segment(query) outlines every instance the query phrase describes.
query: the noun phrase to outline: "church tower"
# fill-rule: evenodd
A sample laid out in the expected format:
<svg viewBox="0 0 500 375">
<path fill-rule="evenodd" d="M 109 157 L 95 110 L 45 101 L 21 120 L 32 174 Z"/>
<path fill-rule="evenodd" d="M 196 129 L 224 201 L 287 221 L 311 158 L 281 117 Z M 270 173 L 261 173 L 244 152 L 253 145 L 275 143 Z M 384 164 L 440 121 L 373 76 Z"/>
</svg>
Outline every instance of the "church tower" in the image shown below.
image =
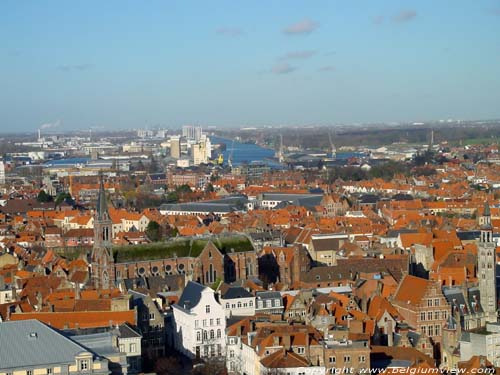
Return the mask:
<svg viewBox="0 0 500 375">
<path fill-rule="evenodd" d="M 480 240 L 478 246 L 478 252 L 477 275 L 479 282 L 480 297 L 481 305 L 485 314 L 485 320 L 488 322 L 497 322 L 497 306 L 496 283 L 496 257 L 495 253 L 496 245 L 493 239 L 493 234 L 491 222 L 490 205 L 486 202 L 484 208 L 483 215 L 479 218 L 480 230 Z"/>
<path fill-rule="evenodd" d="M 111 241 L 112 231 L 112 222 L 109 215 L 104 186 L 103 177 L 101 173 L 100 178 L 100 185 L 94 218 L 94 243 L 91 255 L 91 282 L 93 287 L 97 289 L 108 289 L 113 287 L 115 279 L 114 261 L 112 251 L 112 245 Z"/>
</svg>

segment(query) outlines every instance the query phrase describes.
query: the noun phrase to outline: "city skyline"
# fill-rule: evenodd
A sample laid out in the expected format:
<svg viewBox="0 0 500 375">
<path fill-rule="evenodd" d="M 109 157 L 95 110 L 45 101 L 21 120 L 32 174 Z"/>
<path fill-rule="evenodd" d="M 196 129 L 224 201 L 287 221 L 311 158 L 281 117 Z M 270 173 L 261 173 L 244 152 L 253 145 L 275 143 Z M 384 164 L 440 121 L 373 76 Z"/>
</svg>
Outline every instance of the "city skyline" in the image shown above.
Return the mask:
<svg viewBox="0 0 500 375">
<path fill-rule="evenodd" d="M 452 118 L 468 120 L 500 117 L 496 101 L 499 96 L 500 50 L 497 40 L 500 16 L 500 4 L 494 1 L 466 2 L 407 2 L 387 1 L 363 4 L 338 2 L 274 1 L 261 5 L 223 1 L 212 4 L 193 2 L 150 2 L 146 5 L 125 1 L 70 3 L 55 1 L 47 3 L 5 1 L 0 4 L 1 40 L 3 47 L 0 53 L 0 80 L 4 83 L 1 97 L 0 117 L 2 130 L 32 131 L 39 128 L 69 130 L 94 128 L 115 129 L 163 126 L 176 128 L 191 123 L 203 126 L 325 125 L 343 123 L 426 121 Z"/>
</svg>

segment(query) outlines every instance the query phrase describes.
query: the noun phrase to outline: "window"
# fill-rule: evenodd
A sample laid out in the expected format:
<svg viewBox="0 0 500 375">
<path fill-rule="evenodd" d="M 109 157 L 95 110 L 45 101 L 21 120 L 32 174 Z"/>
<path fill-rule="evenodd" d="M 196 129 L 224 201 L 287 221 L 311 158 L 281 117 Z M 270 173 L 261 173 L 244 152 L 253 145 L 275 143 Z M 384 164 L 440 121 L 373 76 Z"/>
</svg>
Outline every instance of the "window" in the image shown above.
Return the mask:
<svg viewBox="0 0 500 375">
<path fill-rule="evenodd" d="M 33 371 L 31 370 L 27 370 L 26 373 L 28 375 L 33 375 Z"/>
<path fill-rule="evenodd" d="M 47 372 L 45 373 L 49 374 L 53 374 L 53 369 L 51 368 L 47 368 Z"/>
<path fill-rule="evenodd" d="M 352 358 L 348 355 L 344 355 L 344 363 L 350 363 L 351 359 Z"/>
<path fill-rule="evenodd" d="M 249 301 L 249 306 L 252 307 L 253 307 L 253 301 L 251 301 L 253 300 Z"/>
<path fill-rule="evenodd" d="M 210 339 L 214 339 L 215 337 L 215 335 L 214 330 L 210 330 Z"/>
<path fill-rule="evenodd" d="M 435 335 L 438 336 L 440 335 L 440 327 L 441 326 L 437 325 L 435 327 Z"/>
<path fill-rule="evenodd" d="M 207 323 L 207 321 L 205 318 L 203 321 L 203 327 L 206 327 Z"/>
<path fill-rule="evenodd" d="M 434 306 L 439 306 L 440 304 L 440 303 L 439 299 L 435 299 L 434 302 Z"/>
<path fill-rule="evenodd" d="M 203 331 L 203 338 L 204 340 L 208 340 L 208 332 L 207 331 Z"/>
<path fill-rule="evenodd" d="M 233 358 L 234 358 L 234 350 L 231 350 L 230 352 L 230 356 L 228 357 Z"/>
<path fill-rule="evenodd" d="M 421 312 L 420 315 L 420 319 L 421 321 L 425 321 L 425 312 Z"/>
<path fill-rule="evenodd" d="M 80 360 L 79 365 L 79 370 L 81 371 L 85 371 L 89 370 L 89 360 Z"/>
<path fill-rule="evenodd" d="M 303 347 L 298 347 L 297 349 L 297 353 L 300 354 L 304 354 L 305 352 L 305 348 Z"/>
<path fill-rule="evenodd" d="M 211 318 L 209 322 L 211 327 L 212 325 L 213 327 L 213 324 L 214 320 L 212 319 Z"/>
<path fill-rule="evenodd" d="M 206 305 L 206 313 L 210 313 L 210 305 Z"/>
<path fill-rule="evenodd" d="M 149 316 L 149 320 L 154 320 L 155 318 L 155 314 L 154 313 L 150 313 Z"/>
<path fill-rule="evenodd" d="M 427 320 L 432 320 L 432 312 L 428 312 L 427 315 Z"/>
<path fill-rule="evenodd" d="M 360 355 L 362 356 L 359 356 L 359 362 L 362 363 L 366 362 L 366 357 L 364 355 Z"/>
<path fill-rule="evenodd" d="M 216 320 L 216 325 L 220 325 L 221 324 L 221 320 L 222 319 L 218 318 Z"/>
<path fill-rule="evenodd" d="M 331 363 L 335 363 L 336 361 L 336 357 L 334 356 L 330 356 L 329 358 L 329 362 Z"/>
<path fill-rule="evenodd" d="M 221 330 L 219 329 L 217 329 L 217 338 L 221 338 Z"/>
<path fill-rule="evenodd" d="M 197 320 L 195 320 L 195 328 L 199 328 L 199 321 Z"/>
<path fill-rule="evenodd" d="M 131 343 L 130 346 L 130 352 L 132 353 L 136 353 L 137 351 L 137 347 L 135 343 Z"/>
<path fill-rule="evenodd" d="M 435 311 L 434 314 L 434 320 L 439 320 L 439 311 Z"/>
<path fill-rule="evenodd" d="M 432 305 L 432 301 L 433 300 L 429 299 L 427 301 L 427 307 L 431 307 Z"/>
<path fill-rule="evenodd" d="M 238 305 L 238 308 L 241 308 L 242 307 L 242 303 L 239 301 L 237 305 Z"/>
<path fill-rule="evenodd" d="M 230 308 L 230 304 L 228 303 L 226 303 L 226 309 L 229 309 Z"/>
<path fill-rule="evenodd" d="M 120 344 L 119 347 L 120 352 L 124 353 L 125 351 L 125 346 L 124 344 Z"/>
<path fill-rule="evenodd" d="M 201 341 L 201 333 L 199 330 L 197 333 L 197 340 L 198 342 Z"/>
</svg>

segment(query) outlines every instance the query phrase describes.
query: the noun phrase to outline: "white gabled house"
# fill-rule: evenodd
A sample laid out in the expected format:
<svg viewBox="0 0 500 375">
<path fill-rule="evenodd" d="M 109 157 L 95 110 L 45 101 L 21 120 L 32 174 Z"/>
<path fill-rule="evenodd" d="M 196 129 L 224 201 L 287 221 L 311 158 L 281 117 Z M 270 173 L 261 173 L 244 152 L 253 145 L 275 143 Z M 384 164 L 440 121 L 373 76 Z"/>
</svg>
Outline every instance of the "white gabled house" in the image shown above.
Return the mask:
<svg viewBox="0 0 500 375">
<path fill-rule="evenodd" d="M 177 304 L 173 305 L 174 345 L 177 350 L 182 353 L 191 358 L 197 358 L 220 357 L 225 355 L 226 343 L 226 326 L 225 311 L 216 298 L 215 292 L 210 288 L 189 280 Z"/>
</svg>

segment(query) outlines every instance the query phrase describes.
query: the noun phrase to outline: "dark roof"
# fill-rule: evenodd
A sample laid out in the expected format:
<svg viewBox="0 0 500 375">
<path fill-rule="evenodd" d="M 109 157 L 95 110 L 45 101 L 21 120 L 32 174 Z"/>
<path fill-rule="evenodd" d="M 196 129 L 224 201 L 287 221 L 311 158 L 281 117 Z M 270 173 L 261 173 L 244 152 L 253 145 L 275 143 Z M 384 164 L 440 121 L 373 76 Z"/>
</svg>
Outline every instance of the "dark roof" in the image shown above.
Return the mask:
<svg viewBox="0 0 500 375">
<path fill-rule="evenodd" d="M 196 306 L 199 302 L 201 298 L 201 294 L 206 287 L 196 282 L 189 281 L 184 290 L 177 304 L 178 305 L 184 308 L 192 308 Z"/>
<path fill-rule="evenodd" d="M 253 297 L 251 293 L 250 293 L 245 289 L 241 287 L 230 287 L 222 297 L 223 299 L 227 299 L 246 298 Z"/>
<path fill-rule="evenodd" d="M 480 231 L 457 231 L 457 237 L 462 241 L 470 241 L 478 239 L 480 236 Z"/>
<path fill-rule="evenodd" d="M 353 279 L 357 273 L 365 272 L 368 273 L 387 273 L 393 276 L 395 280 L 399 282 L 403 277 L 404 273 L 408 272 L 408 256 L 404 255 L 396 258 L 360 258 L 338 259 L 336 266 L 327 266 L 315 267 L 307 272 L 302 274 L 302 281 L 311 283 L 324 282 L 339 280 Z"/>
<path fill-rule="evenodd" d="M 315 251 L 326 251 L 331 250 L 336 251 L 340 250 L 340 241 L 343 240 L 345 241 L 348 240 L 348 236 L 349 235 L 345 234 L 345 238 L 313 238 L 312 240 L 312 244 L 314 248 Z"/>
<path fill-rule="evenodd" d="M 443 293 L 447 301 L 452 308 L 452 315 L 454 315 L 457 311 L 461 317 L 477 313 L 482 313 L 483 311 L 480 301 L 480 296 L 479 289 L 476 287 L 468 288 L 467 299 L 464 292 L 461 288 L 457 287 L 443 287 Z"/>
<path fill-rule="evenodd" d="M 233 205 L 229 203 L 217 203 L 191 202 L 189 203 L 167 204 L 162 204 L 159 209 L 166 211 L 172 211 L 195 212 L 208 212 L 206 213 L 214 212 L 218 212 L 229 213 L 234 211 L 235 209 Z"/>
<path fill-rule="evenodd" d="M 154 174 L 150 174 L 148 175 L 151 180 L 153 181 L 157 181 L 166 180 L 167 178 L 166 174 L 164 173 L 158 173 Z"/>
<path fill-rule="evenodd" d="M 280 293 L 276 291 L 264 291 L 260 292 L 257 292 L 257 298 L 262 299 L 280 299 L 282 298 Z"/>
<path fill-rule="evenodd" d="M 120 333 L 120 337 L 122 338 L 126 338 L 143 337 L 131 327 L 127 324 L 123 324 L 118 327 Z"/>
</svg>

